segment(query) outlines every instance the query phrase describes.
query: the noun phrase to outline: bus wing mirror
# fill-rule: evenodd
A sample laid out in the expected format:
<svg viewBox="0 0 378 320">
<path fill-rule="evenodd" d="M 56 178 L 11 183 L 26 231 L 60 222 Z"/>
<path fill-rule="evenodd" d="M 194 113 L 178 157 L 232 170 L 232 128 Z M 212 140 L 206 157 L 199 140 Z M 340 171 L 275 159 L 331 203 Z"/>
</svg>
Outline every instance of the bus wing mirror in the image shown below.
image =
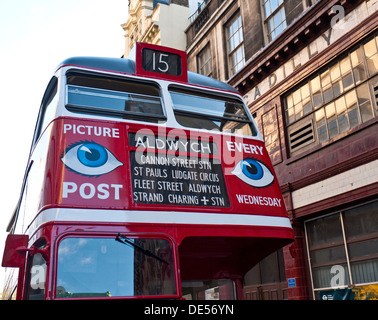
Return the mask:
<svg viewBox="0 0 378 320">
<path fill-rule="evenodd" d="M 25 262 L 26 256 L 26 252 L 32 250 L 27 248 L 29 239 L 29 235 L 24 235 L 8 234 L 6 241 L 4 251 L 2 262 L 2 267 L 13 267 L 18 268 L 23 267 Z"/>
</svg>

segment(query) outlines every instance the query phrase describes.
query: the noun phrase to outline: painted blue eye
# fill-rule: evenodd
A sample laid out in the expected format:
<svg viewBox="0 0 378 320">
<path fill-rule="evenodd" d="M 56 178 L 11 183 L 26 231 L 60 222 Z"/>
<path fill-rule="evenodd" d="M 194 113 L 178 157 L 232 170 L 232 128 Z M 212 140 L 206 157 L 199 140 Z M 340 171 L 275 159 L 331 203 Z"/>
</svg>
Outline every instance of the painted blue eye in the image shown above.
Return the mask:
<svg viewBox="0 0 378 320">
<path fill-rule="evenodd" d="M 266 165 L 259 161 L 251 158 L 247 158 L 237 163 L 234 169 L 231 173 L 237 176 L 241 180 L 246 183 L 254 187 L 262 188 L 270 185 L 273 183 L 274 177 Z"/>
<path fill-rule="evenodd" d="M 98 167 L 104 165 L 108 159 L 108 155 L 105 148 L 102 146 L 95 143 L 85 143 L 78 148 L 77 153 L 78 160 L 84 165 L 90 167 Z"/>
<path fill-rule="evenodd" d="M 263 176 L 264 172 L 262 167 L 259 162 L 253 159 L 245 159 L 247 160 L 243 160 L 241 164 L 242 168 L 242 172 L 249 178 L 255 180 L 260 180 Z"/>
<path fill-rule="evenodd" d="M 108 173 L 120 166 L 124 164 L 117 160 L 115 156 L 106 148 L 94 142 L 87 141 L 83 142 L 82 141 L 75 144 L 66 149 L 65 155 L 61 159 L 64 164 L 71 170 L 77 173 L 87 176 L 99 176 Z"/>
</svg>

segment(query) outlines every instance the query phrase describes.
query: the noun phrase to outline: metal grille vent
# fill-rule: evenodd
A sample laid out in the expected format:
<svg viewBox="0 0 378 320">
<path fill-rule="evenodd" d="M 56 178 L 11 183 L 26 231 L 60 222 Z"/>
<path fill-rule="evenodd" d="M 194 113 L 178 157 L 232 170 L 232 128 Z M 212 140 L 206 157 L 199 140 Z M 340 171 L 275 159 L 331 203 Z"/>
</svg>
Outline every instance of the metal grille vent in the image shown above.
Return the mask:
<svg viewBox="0 0 378 320">
<path fill-rule="evenodd" d="M 297 150 L 306 145 L 313 142 L 314 140 L 313 124 L 311 120 L 310 122 L 305 124 L 305 125 L 298 128 L 299 127 L 297 127 L 289 132 L 290 149 L 293 151 Z"/>
<path fill-rule="evenodd" d="M 374 87 L 374 93 L 375 97 L 376 109 L 378 109 L 378 82 Z"/>
</svg>

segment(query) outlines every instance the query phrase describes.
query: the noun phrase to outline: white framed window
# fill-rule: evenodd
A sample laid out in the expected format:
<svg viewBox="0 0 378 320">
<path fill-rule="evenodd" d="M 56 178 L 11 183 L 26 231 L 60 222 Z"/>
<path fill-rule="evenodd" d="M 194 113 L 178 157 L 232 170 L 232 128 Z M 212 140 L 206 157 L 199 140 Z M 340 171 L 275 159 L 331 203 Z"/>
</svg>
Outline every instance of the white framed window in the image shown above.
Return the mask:
<svg viewBox="0 0 378 320">
<path fill-rule="evenodd" d="M 263 0 L 263 4 L 265 16 L 265 22 L 267 29 L 268 38 L 269 42 L 275 39 L 287 26 L 285 9 L 284 4 L 284 0 Z"/>
<path fill-rule="evenodd" d="M 244 42 L 242 24 L 242 20 L 240 14 L 237 14 L 226 26 L 227 45 L 228 53 L 228 59 L 230 76 L 231 76 L 238 72 L 243 67 L 245 63 Z"/>
<path fill-rule="evenodd" d="M 203 50 L 199 53 L 197 57 L 198 69 L 198 73 L 202 74 L 206 76 L 211 77 L 212 75 L 212 62 L 211 49 L 210 44 L 207 44 Z"/>
<path fill-rule="evenodd" d="M 366 285 L 378 285 L 378 257 L 376 253 L 378 246 L 378 235 L 377 231 L 378 223 L 376 217 L 378 210 L 378 201 L 374 201 L 366 204 L 350 208 L 311 220 L 305 222 L 306 240 L 308 251 L 308 257 L 315 299 L 323 299 L 330 291 L 348 289 L 353 288 L 353 295 L 366 294 Z"/>
</svg>

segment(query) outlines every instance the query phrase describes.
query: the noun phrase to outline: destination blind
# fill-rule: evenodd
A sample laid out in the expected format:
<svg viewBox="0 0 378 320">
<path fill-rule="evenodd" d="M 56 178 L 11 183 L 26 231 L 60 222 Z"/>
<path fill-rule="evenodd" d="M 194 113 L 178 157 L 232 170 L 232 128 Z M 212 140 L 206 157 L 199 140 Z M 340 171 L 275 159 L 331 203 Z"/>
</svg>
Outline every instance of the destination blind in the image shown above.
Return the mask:
<svg viewBox="0 0 378 320">
<path fill-rule="evenodd" d="M 134 151 L 130 151 L 130 157 L 133 199 L 135 203 L 169 205 L 195 206 L 218 207 L 229 207 L 229 201 L 223 175 L 222 166 L 219 160 L 208 157 L 201 157 L 201 154 L 191 156 L 184 154 L 189 151 L 194 152 L 190 148 L 190 143 L 188 143 L 188 149 L 178 155 L 173 153 L 144 151 L 151 148 L 158 149 L 157 137 L 151 135 L 145 136 L 141 139 L 133 134 L 129 134 L 129 142 L 131 146 L 139 147 L 139 150 Z M 195 150 L 202 150 L 204 154 L 212 154 L 215 147 L 207 142 L 203 142 L 200 144 L 196 144 Z M 142 146 L 138 141 L 149 141 L 149 145 L 146 144 Z M 163 147 L 159 150 L 167 150 L 167 148 Z M 159 137 L 159 141 L 163 140 Z"/>
</svg>

